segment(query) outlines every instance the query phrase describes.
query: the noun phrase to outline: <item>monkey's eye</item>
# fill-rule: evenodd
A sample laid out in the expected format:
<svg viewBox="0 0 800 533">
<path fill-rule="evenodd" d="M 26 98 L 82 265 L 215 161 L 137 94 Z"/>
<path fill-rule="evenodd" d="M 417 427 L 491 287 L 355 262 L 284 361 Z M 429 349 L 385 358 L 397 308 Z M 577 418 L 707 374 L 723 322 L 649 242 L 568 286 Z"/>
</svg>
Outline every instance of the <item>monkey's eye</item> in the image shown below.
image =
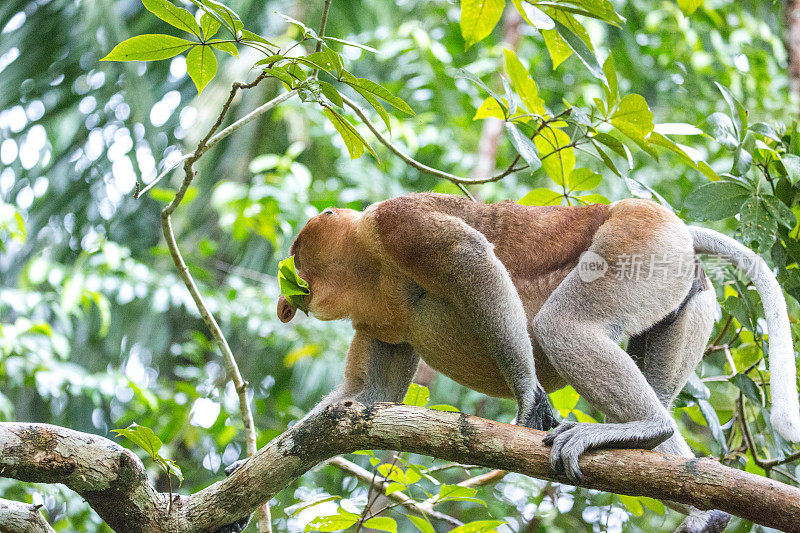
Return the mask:
<svg viewBox="0 0 800 533">
<path fill-rule="evenodd" d="M 326 215 L 330 215 L 335 214 L 332 208 L 327 208 L 320 214 Z"/>
</svg>

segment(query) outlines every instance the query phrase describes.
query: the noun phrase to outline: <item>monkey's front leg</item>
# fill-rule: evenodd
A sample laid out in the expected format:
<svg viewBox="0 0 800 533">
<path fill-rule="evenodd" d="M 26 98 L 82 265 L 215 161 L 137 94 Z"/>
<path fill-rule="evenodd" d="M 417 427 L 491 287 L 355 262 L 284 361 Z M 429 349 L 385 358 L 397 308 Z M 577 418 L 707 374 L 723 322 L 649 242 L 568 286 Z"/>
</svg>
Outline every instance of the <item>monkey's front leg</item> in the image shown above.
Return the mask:
<svg viewBox="0 0 800 533">
<path fill-rule="evenodd" d="M 521 299 L 506 268 L 494 253 L 494 247 L 485 236 L 458 218 L 441 213 L 404 211 L 402 220 L 390 219 L 382 222 L 385 233 L 383 239 L 386 248 L 422 288 L 452 303 L 460 319 L 464 320 L 480 340 L 482 347 L 497 365 L 518 403 L 518 424 L 545 431 L 556 425 L 546 394 L 536 378 L 533 350 L 527 327 L 527 319 Z M 426 315 L 419 320 L 430 320 Z"/>
<path fill-rule="evenodd" d="M 319 402 L 301 421 L 323 410 L 330 405 L 347 400 L 353 400 L 368 405 L 378 402 L 401 402 L 417 369 L 419 359 L 410 344 L 391 344 L 383 342 L 357 330 L 348 351 L 343 383 Z"/>
</svg>

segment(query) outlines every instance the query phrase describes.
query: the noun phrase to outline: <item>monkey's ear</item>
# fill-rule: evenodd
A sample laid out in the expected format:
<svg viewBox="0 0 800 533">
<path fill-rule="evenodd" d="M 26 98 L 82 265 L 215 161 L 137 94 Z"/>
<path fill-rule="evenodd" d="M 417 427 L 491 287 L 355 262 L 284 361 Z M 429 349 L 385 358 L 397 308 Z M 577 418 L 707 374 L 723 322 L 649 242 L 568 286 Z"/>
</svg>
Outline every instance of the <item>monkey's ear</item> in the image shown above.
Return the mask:
<svg viewBox="0 0 800 533">
<path fill-rule="evenodd" d="M 281 295 L 278 300 L 277 309 L 277 314 L 279 318 L 282 322 L 287 323 L 292 320 L 296 312 L 296 308 L 291 305 L 285 297 Z"/>
</svg>

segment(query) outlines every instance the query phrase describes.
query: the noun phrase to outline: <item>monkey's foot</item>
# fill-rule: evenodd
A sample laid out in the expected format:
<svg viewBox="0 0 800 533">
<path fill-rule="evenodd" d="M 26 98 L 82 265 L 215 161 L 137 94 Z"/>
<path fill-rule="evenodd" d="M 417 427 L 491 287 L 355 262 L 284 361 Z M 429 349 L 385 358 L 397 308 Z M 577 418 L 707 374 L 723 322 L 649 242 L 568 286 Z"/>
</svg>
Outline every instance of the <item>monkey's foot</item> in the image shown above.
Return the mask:
<svg viewBox="0 0 800 533">
<path fill-rule="evenodd" d="M 580 437 L 576 435 L 577 438 L 571 438 L 570 430 L 579 428 L 578 423 L 570 421 L 562 421 L 559 425 L 548 433 L 545 437 L 543 443 L 548 446 L 552 446 L 550 457 L 550 462 L 553 469 L 558 473 L 565 474 L 570 481 L 578 483 L 584 478 L 578 466 L 578 460 L 580 456 L 588 447 L 588 443 L 584 442 Z"/>
<path fill-rule="evenodd" d="M 674 533 L 721 533 L 726 527 L 731 518 L 730 514 L 717 510 L 703 511 L 695 510 L 684 520 Z"/>
<path fill-rule="evenodd" d="M 250 520 L 250 516 L 246 517 L 221 527 L 214 532 L 216 533 L 240 533 L 246 528 Z M 246 459 L 242 459 L 234 462 L 224 469 L 227 478 L 246 461 Z"/>
<path fill-rule="evenodd" d="M 524 412 L 518 412 L 518 425 L 534 429 L 542 430 L 546 431 L 559 425 L 559 423 L 553 415 L 548 396 L 541 388 L 535 390 L 533 405 Z"/>
<path fill-rule="evenodd" d="M 544 444 L 552 446 L 550 461 L 554 470 L 565 475 L 572 483 L 580 483 L 583 477 L 578 464 L 579 457 L 588 450 L 599 448 L 633 448 L 652 449 L 674 434 L 674 426 L 670 420 L 648 420 L 623 423 L 587 423 L 563 422 L 545 437 Z"/>
</svg>

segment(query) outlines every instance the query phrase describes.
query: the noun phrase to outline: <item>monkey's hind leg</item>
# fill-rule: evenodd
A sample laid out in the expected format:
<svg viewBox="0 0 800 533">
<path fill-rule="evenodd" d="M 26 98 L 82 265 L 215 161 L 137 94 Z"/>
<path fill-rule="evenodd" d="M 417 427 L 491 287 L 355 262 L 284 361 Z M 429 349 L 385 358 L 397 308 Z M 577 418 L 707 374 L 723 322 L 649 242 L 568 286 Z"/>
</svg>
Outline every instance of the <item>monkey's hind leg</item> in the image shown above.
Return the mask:
<svg viewBox="0 0 800 533">
<path fill-rule="evenodd" d="M 716 295 L 701 271 L 687 297 L 679 308 L 651 328 L 631 338 L 628 345 L 628 351 L 635 359 L 664 406 L 668 409 L 700 362 L 713 327 L 716 311 Z M 730 519 L 730 514 L 717 510 L 703 511 L 689 506 L 672 502 L 664 502 L 674 509 L 688 515 L 677 531 L 683 533 L 717 533 L 723 531 Z M 688 457 L 695 457 L 683 436 L 677 431 L 668 439 L 656 447 L 656 451 Z"/>
<path fill-rule="evenodd" d="M 634 360 L 618 345 L 623 336 L 639 332 L 655 324 L 679 306 L 689 292 L 693 281 L 686 273 L 686 265 L 694 265 L 694 249 L 689 231 L 675 215 L 655 204 L 638 200 L 625 200 L 612 206 L 610 219 L 600 227 L 589 250 L 590 260 L 603 259 L 610 267 L 599 276 L 586 277 L 580 262 L 548 298 L 533 320 L 533 334 L 558 374 L 589 402 L 604 413 L 612 423 L 564 423 L 548 434 L 545 443 L 552 444 L 551 459 L 554 468 L 565 473 L 570 480 L 577 482 L 582 478 L 578 465 L 579 455 L 592 448 L 654 448 L 675 434 L 675 424 L 665 406 Z"/>
</svg>

